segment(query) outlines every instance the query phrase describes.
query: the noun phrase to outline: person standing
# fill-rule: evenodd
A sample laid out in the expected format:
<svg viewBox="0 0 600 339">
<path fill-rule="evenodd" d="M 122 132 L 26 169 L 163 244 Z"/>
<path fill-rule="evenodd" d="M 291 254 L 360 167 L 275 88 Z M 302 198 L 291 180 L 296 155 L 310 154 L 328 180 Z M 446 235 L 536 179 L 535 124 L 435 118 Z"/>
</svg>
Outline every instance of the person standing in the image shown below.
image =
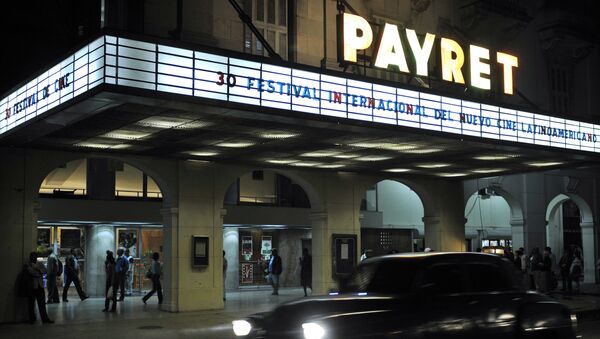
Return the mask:
<svg viewBox="0 0 600 339">
<path fill-rule="evenodd" d="M 228 262 L 225 256 L 227 252 L 223 251 L 223 299 L 225 302 L 226 298 L 226 275 L 228 266 Z"/>
<path fill-rule="evenodd" d="M 271 282 L 273 289 L 272 295 L 278 295 L 279 283 L 280 274 L 282 273 L 282 259 L 278 254 L 278 250 L 275 248 L 272 249 L 271 257 L 269 263 L 269 271 Z"/>
<path fill-rule="evenodd" d="M 307 296 L 307 286 L 312 290 L 312 257 L 309 253 L 308 249 L 304 247 L 302 257 L 299 257 L 301 270 L 300 269 L 301 280 L 301 284 L 303 288 L 304 292 L 304 296 Z"/>
<path fill-rule="evenodd" d="M 71 247 L 70 254 L 66 259 L 65 268 L 65 272 L 66 276 L 65 283 L 63 290 L 63 297 L 62 295 L 63 302 L 68 302 L 67 296 L 69 288 L 72 282 L 75 286 L 78 294 L 82 302 L 83 301 L 88 298 L 88 297 L 81 287 L 81 283 L 79 277 L 79 267 L 78 260 L 75 254 L 75 250 Z"/>
<path fill-rule="evenodd" d="M 134 260 L 133 256 L 130 255 L 130 250 L 126 248 L 125 253 L 125 258 L 127 259 L 128 263 L 128 269 L 126 273 L 126 293 L 127 297 L 132 295 L 133 287 L 134 267 L 133 266 Z"/>
<path fill-rule="evenodd" d="M 120 291 L 120 296 L 118 301 L 123 301 L 125 296 L 125 287 L 126 275 L 129 268 L 129 263 L 128 259 L 124 256 L 124 251 L 121 247 L 117 252 L 118 257 L 116 260 L 116 264 L 115 268 L 117 284 Z"/>
<path fill-rule="evenodd" d="M 570 271 L 571 265 L 573 261 L 573 252 L 571 246 L 565 248 L 565 252 L 559 261 L 560 273 L 562 280 L 562 286 L 561 291 L 565 291 L 570 292 L 572 291 L 572 282 L 570 276 Z"/>
<path fill-rule="evenodd" d="M 579 249 L 575 249 L 572 264 L 571 262 L 570 273 L 570 279 L 575 282 L 575 291 L 577 294 L 580 290 L 580 280 L 583 270 L 583 262 L 581 257 L 581 253 Z"/>
<path fill-rule="evenodd" d="M 47 288 L 48 292 L 47 301 L 48 304 L 53 303 L 58 303 L 59 301 L 57 284 L 57 280 L 62 273 L 62 266 L 59 260 L 54 251 L 48 256 L 47 265 Z"/>
<path fill-rule="evenodd" d="M 550 292 L 552 289 L 552 264 L 551 262 L 550 253 L 547 246 L 544 250 L 541 262 L 540 263 L 540 267 L 539 280 L 538 285 L 541 292 L 546 293 Z"/>
<path fill-rule="evenodd" d="M 152 256 L 153 261 L 150 268 L 149 273 L 149 277 L 152 282 L 152 290 L 147 293 L 142 299 L 143 303 L 146 304 L 147 300 L 156 292 L 158 296 L 158 304 L 161 305 L 163 300 L 162 288 L 161 285 L 160 280 L 162 277 L 162 263 L 158 262 L 159 256 L 159 252 L 154 252 Z"/>
<path fill-rule="evenodd" d="M 115 269 L 116 263 L 113 252 L 109 250 L 106 251 L 105 270 L 106 275 L 105 292 L 105 306 L 102 312 L 107 312 L 110 305 L 110 301 L 112 301 L 112 307 L 109 312 L 116 312 L 117 293 L 118 285 L 116 277 L 116 273 Z"/>
<path fill-rule="evenodd" d="M 30 323 L 33 324 L 36 320 L 34 303 L 37 301 L 38 309 L 43 324 L 48 324 L 54 323 L 49 319 L 46 308 L 45 299 L 45 294 L 43 284 L 43 276 L 46 272 L 46 269 L 42 263 L 38 263 L 37 260 L 38 256 L 36 252 L 31 252 L 29 258 L 29 262 L 27 265 L 27 274 L 30 275 L 32 284 L 30 287 L 31 289 L 28 298 L 28 310 Z"/>
<path fill-rule="evenodd" d="M 529 258 L 529 265 L 531 282 L 530 289 L 535 290 L 540 289 L 540 269 L 542 265 L 542 258 L 538 248 L 536 247 L 532 249 L 531 254 Z"/>
</svg>

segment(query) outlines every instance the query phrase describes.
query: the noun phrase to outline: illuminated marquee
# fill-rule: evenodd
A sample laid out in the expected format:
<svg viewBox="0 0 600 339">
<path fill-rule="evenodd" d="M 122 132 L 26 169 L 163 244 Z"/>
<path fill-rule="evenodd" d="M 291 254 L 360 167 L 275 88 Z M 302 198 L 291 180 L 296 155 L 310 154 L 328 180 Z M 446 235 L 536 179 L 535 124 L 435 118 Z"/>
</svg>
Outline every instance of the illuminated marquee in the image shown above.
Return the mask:
<svg viewBox="0 0 600 339">
<path fill-rule="evenodd" d="M 341 32 L 340 37 L 342 41 L 338 42 L 340 62 L 357 62 L 357 51 L 369 49 L 373 42 L 373 32 L 369 23 L 364 18 L 352 14 L 344 13 L 338 15 L 338 28 Z M 401 72 L 410 73 L 399 29 L 397 25 L 386 23 L 380 33 L 375 46 L 375 53 L 373 57 L 373 66 L 381 68 L 396 66 Z M 462 70 L 465 62 L 465 54 L 462 48 L 456 41 L 446 38 L 440 38 L 441 79 L 465 85 L 465 81 Z M 490 53 L 489 49 L 479 46 L 469 45 L 469 85 L 487 90 L 491 89 Z M 420 76 L 428 76 L 428 63 L 431 56 L 435 40 L 435 35 L 427 33 L 421 45 L 415 31 L 411 29 L 404 29 L 405 35 L 415 63 L 414 73 Z M 507 53 L 496 52 L 496 62 L 503 67 L 503 90 L 505 94 L 513 95 L 513 69 L 518 67 L 518 58 Z"/>
<path fill-rule="evenodd" d="M 323 74 L 317 69 L 299 69 L 216 54 L 112 36 L 105 36 L 98 39 L 0 101 L 0 112 L 12 111 L 0 117 L 0 136 L 33 117 L 44 115 L 52 108 L 64 103 L 102 83 L 118 86 L 134 87 L 154 92 L 164 92 L 247 105 L 253 112 L 259 107 L 299 112 L 316 115 L 394 125 L 421 130 L 427 130 L 456 135 L 463 135 L 481 138 L 600 153 L 600 125 L 561 118 L 380 84 L 376 82 L 355 80 L 336 73 Z M 425 55 L 429 46 L 424 43 L 420 48 Z"/>
</svg>

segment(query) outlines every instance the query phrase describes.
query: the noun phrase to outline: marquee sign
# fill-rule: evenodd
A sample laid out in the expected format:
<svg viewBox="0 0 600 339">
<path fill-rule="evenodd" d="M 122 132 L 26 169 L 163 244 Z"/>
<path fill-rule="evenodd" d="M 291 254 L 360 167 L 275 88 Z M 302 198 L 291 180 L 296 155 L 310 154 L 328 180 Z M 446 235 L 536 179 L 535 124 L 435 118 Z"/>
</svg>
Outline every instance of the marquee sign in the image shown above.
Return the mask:
<svg viewBox="0 0 600 339">
<path fill-rule="evenodd" d="M 265 107 L 310 114 L 388 124 L 452 134 L 593 152 L 600 152 L 598 140 L 600 125 L 550 116 L 380 84 L 368 79 L 361 81 L 348 78 L 342 74 L 338 76 L 242 59 L 218 54 L 196 51 L 112 36 L 105 36 L 93 42 L 67 59 L 0 101 L 0 112 L 5 112 L 0 118 L 0 135 L 34 117 L 45 114 L 49 109 L 67 101 L 101 83 L 132 87 L 249 105 L 255 107 Z"/>
</svg>

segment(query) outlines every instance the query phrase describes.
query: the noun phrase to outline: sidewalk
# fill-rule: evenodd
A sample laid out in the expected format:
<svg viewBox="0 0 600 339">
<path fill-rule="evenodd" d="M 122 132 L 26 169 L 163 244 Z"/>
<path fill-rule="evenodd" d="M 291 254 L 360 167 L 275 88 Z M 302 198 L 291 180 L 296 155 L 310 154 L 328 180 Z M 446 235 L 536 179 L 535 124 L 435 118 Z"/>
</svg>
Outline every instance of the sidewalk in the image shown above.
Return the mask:
<svg viewBox="0 0 600 339">
<path fill-rule="evenodd" d="M 571 309 L 571 311 L 578 315 L 578 317 L 588 317 L 594 315 L 600 315 L 600 284 L 595 284 L 587 283 L 581 285 L 580 293 L 575 293 L 561 292 L 559 288 L 549 296 L 556 299 Z"/>
<path fill-rule="evenodd" d="M 149 299 L 146 306 L 141 302 L 141 296 L 126 297 L 124 302 L 118 302 L 117 313 L 103 313 L 104 298 L 91 298 L 82 302 L 72 297 L 68 303 L 52 304 L 47 305 L 49 316 L 56 324 L 42 325 L 39 319 L 33 326 L 27 323 L 13 324 L 0 324 L 0 338 L 13 338 L 24 339 L 45 337 L 66 339 L 71 338 L 95 338 L 102 339 L 135 338 L 153 339 L 164 338 L 187 338 L 220 339 L 235 338 L 231 326 L 232 320 L 251 314 L 270 310 L 279 303 L 303 297 L 303 289 L 296 288 L 290 289 L 280 289 L 280 295 L 272 297 L 270 289 L 262 290 L 228 292 L 224 309 L 192 312 L 171 313 L 160 311 L 156 296 Z"/>
</svg>

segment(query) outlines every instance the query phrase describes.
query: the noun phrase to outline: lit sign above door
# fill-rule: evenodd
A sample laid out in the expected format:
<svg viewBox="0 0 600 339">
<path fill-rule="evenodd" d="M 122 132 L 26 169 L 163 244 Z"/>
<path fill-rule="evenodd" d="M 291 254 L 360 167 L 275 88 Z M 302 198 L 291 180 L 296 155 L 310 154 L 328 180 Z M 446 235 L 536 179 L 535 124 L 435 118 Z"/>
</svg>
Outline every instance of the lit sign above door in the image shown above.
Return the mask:
<svg viewBox="0 0 600 339">
<path fill-rule="evenodd" d="M 373 43 L 373 31 L 369 23 L 364 18 L 352 14 L 344 13 L 338 15 L 338 48 L 338 55 L 341 63 L 357 62 L 357 54 L 359 50 L 367 50 Z M 375 49 L 372 66 L 386 69 L 391 66 L 395 66 L 402 72 L 411 74 L 398 26 L 387 22 L 381 31 L 375 44 Z M 461 46 L 454 40 L 442 37 L 440 41 L 441 79 L 465 85 L 465 78 L 463 74 L 463 68 L 465 61 L 465 54 Z M 468 52 L 468 71 L 464 72 L 469 74 L 468 85 L 487 90 L 491 89 L 490 49 L 470 44 Z M 409 46 L 410 54 L 414 60 L 415 66 L 413 72 L 420 76 L 429 76 L 428 69 L 428 64 L 431 57 L 436 35 L 427 33 L 424 38 L 423 43 L 420 43 L 416 32 L 411 29 L 404 29 L 404 35 Z M 518 67 L 518 58 L 507 53 L 497 52 L 495 58 L 496 63 L 502 66 L 503 90 L 505 94 L 513 95 L 513 70 Z"/>
<path fill-rule="evenodd" d="M 0 136 L 33 117 L 44 115 L 53 107 L 64 103 L 102 83 L 118 86 L 134 87 L 156 92 L 164 92 L 247 105 L 249 110 L 254 111 L 260 107 L 300 112 L 316 115 L 371 122 L 473 137 L 600 153 L 599 133 L 600 125 L 544 115 L 381 84 L 371 79 L 356 80 L 339 73 L 322 73 L 316 68 L 293 68 L 212 53 L 110 36 L 105 36 L 93 42 L 49 71 L 41 75 L 0 101 L 0 112 L 12 109 L 49 85 L 58 84 L 58 91 L 23 107 L 14 114 L 0 116 Z M 64 79 L 60 90 L 60 79 Z"/>
</svg>

